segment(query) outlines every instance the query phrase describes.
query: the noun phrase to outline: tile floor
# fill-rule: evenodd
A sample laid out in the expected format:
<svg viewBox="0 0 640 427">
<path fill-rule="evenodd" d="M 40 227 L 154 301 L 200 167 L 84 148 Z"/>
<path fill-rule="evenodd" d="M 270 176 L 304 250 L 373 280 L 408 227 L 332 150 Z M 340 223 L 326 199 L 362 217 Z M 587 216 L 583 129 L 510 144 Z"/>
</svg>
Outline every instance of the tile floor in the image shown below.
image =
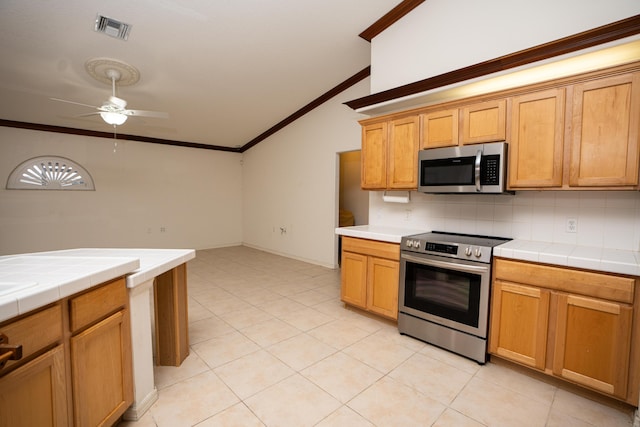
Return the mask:
<svg viewBox="0 0 640 427">
<path fill-rule="evenodd" d="M 339 272 L 245 247 L 233 247 L 201 251 L 188 265 L 191 354 L 180 367 L 157 367 L 155 373 L 160 398 L 138 422 L 121 422 L 119 427 L 236 426 L 350 426 L 632 426 L 630 407 L 591 400 L 547 382 L 535 379 L 503 363 L 489 363 L 484 366 L 400 334 L 394 324 L 345 307 L 339 300 Z"/>
</svg>

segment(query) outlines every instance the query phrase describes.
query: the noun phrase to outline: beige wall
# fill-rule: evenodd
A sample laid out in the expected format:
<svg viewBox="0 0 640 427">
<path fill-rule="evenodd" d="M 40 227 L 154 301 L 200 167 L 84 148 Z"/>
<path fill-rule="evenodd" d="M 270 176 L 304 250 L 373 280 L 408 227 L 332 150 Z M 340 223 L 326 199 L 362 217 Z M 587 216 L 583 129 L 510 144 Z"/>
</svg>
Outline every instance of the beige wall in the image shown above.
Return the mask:
<svg viewBox="0 0 640 427">
<path fill-rule="evenodd" d="M 507 0 L 476 1 L 472 0 L 428 0 L 372 40 L 371 58 L 372 64 L 371 87 L 372 93 L 378 92 L 468 66 L 584 31 L 635 15 L 640 13 L 640 2 L 636 0 L 541 0 L 530 2 Z"/>
<path fill-rule="evenodd" d="M 242 243 L 242 171 L 240 154 L 126 141 L 119 141 L 114 154 L 114 140 L 0 127 L 0 254 L 7 254 L 80 247 L 206 248 L 238 244 Z M 43 155 L 53 155 L 66 157 L 82 165 L 92 175 L 97 191 L 5 190 L 6 181 L 13 168 L 27 159 Z"/>
<path fill-rule="evenodd" d="M 334 232 L 338 219 L 338 152 L 360 149 L 360 127 L 357 121 L 363 117 L 341 103 L 369 94 L 367 78 L 244 153 L 243 166 L 244 201 L 243 206 L 243 240 L 247 245 L 276 253 L 330 267 L 337 265 L 337 240 Z M 286 233 L 281 233 L 280 227 L 287 229 Z"/>
</svg>

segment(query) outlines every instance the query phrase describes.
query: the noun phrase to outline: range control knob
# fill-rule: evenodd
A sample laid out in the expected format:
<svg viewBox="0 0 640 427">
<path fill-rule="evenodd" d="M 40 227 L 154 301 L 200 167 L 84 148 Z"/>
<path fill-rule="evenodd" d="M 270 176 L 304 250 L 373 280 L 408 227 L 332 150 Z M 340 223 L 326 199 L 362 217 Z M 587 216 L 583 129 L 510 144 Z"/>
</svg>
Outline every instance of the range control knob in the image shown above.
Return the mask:
<svg viewBox="0 0 640 427">
<path fill-rule="evenodd" d="M 465 254 L 466 256 L 470 256 L 472 255 L 472 251 L 471 247 L 466 247 L 465 250 Z"/>
<path fill-rule="evenodd" d="M 476 258 L 480 258 L 482 255 L 481 249 L 480 248 L 476 248 L 474 252 L 474 254 Z"/>
<path fill-rule="evenodd" d="M 421 246 L 421 244 L 419 240 L 415 240 L 417 241 L 414 241 L 414 248 L 419 249 Z"/>
<path fill-rule="evenodd" d="M 414 247 L 413 246 L 413 240 L 407 240 L 406 242 L 406 246 L 410 248 Z"/>
</svg>

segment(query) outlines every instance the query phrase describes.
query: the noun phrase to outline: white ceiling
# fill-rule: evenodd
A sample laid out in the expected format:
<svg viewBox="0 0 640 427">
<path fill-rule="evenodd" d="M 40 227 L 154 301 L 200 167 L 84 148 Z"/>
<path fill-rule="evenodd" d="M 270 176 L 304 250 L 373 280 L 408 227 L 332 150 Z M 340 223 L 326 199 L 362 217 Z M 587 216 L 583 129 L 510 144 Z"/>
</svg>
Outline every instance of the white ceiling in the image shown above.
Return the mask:
<svg viewBox="0 0 640 427">
<path fill-rule="evenodd" d="M 52 101 L 51 96 L 99 106 L 110 96 L 111 87 L 95 80 L 84 70 L 85 62 L 94 58 L 109 58 L 128 63 L 140 71 L 140 81 L 134 85 L 118 88 L 118 95 L 128 101 L 128 108 L 169 112 L 170 119 L 131 118 L 118 129 L 119 133 L 187 142 L 230 147 L 242 146 L 313 100 L 355 74 L 370 64 L 370 44 L 357 35 L 398 4 L 400 0 L 79 0 L 50 1 L 33 0 L 0 0 L 0 119 L 105 132 L 114 130 L 97 116 L 76 117 L 93 110 L 85 107 Z M 123 41 L 93 31 L 97 13 L 133 25 L 128 40 Z"/>
</svg>

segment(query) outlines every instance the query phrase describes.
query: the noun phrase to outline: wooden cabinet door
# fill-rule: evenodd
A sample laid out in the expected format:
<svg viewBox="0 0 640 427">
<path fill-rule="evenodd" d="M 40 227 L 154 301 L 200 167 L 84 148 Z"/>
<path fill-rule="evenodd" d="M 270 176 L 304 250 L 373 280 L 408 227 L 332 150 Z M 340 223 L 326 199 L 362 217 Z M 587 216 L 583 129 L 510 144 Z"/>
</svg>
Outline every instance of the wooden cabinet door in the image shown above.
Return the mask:
<svg viewBox="0 0 640 427">
<path fill-rule="evenodd" d="M 420 118 L 417 116 L 413 116 L 391 121 L 389 130 L 389 165 L 387 183 L 387 188 L 392 189 L 415 190 L 418 188 L 418 151 L 420 148 Z"/>
<path fill-rule="evenodd" d="M 341 300 L 346 303 L 365 309 L 367 304 L 367 257 L 366 255 L 343 251 L 341 265 Z"/>
<path fill-rule="evenodd" d="M 509 143 L 509 184 L 510 188 L 562 187 L 563 146 L 565 98 L 564 89 L 560 88 L 523 95 L 513 98 L 512 103 L 511 124 L 511 139 Z"/>
<path fill-rule="evenodd" d="M 391 260 L 374 257 L 369 257 L 367 276 L 367 306 L 368 310 L 392 319 L 397 320 L 398 306 L 399 265 L 399 262 Z"/>
<path fill-rule="evenodd" d="M 130 325 L 127 311 L 123 309 L 71 338 L 71 355 L 73 394 L 74 420 L 76 426 L 112 425 L 132 403 L 133 396 Z"/>
<path fill-rule="evenodd" d="M 542 289 L 496 280 L 493 289 L 493 304 L 491 314 L 491 325 L 489 341 L 489 351 L 500 356 L 544 371 L 545 364 L 550 291 Z"/>
<path fill-rule="evenodd" d="M 25 365 L 0 378 L 0 427 L 68 426 L 67 407 L 67 392 L 65 378 L 64 345 L 58 345 Z"/>
<path fill-rule="evenodd" d="M 632 306 L 574 295 L 560 294 L 558 298 L 558 305 L 553 373 L 569 380 L 615 396 L 623 399 L 626 398 L 632 321 Z"/>
<path fill-rule="evenodd" d="M 461 144 L 472 144 L 505 140 L 506 132 L 506 100 L 496 100 L 470 105 L 463 108 L 461 116 L 462 124 L 462 129 Z"/>
<path fill-rule="evenodd" d="M 387 188 L 392 189 L 417 189 L 417 175 L 419 143 L 419 116 L 412 116 L 391 121 L 389 131 L 389 145 L 388 156 L 389 162 L 388 169 Z"/>
<path fill-rule="evenodd" d="M 638 184 L 640 109 L 640 73 L 635 73 L 597 80 L 574 86 L 572 120 L 572 131 L 569 186 L 633 186 Z"/>
<path fill-rule="evenodd" d="M 387 165 L 388 145 L 387 122 L 383 122 L 364 126 L 362 128 L 361 182 L 362 189 L 386 189 L 387 185 Z"/>
<path fill-rule="evenodd" d="M 459 114 L 458 109 L 450 109 L 429 113 L 422 115 L 422 130 L 421 149 L 454 146 L 458 146 Z"/>
</svg>

